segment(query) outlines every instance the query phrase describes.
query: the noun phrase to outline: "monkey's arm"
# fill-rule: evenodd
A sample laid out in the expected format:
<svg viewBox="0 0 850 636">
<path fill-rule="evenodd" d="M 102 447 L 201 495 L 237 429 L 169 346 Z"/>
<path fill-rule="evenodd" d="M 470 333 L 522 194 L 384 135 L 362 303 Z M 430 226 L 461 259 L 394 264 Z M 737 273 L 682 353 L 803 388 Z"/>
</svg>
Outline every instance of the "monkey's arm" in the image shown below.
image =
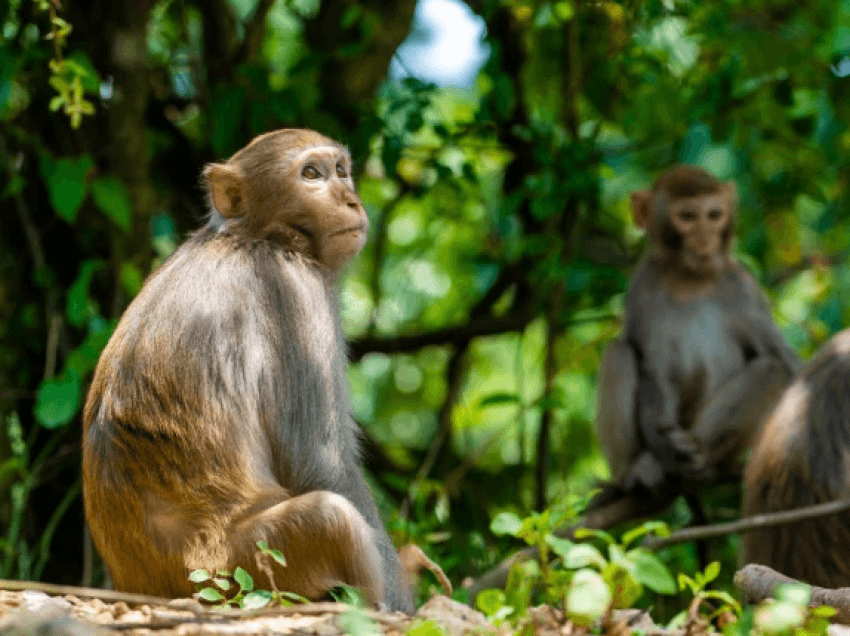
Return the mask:
<svg viewBox="0 0 850 636">
<path fill-rule="evenodd" d="M 744 346 L 754 349 L 757 355 L 767 356 L 778 361 L 789 374 L 796 375 L 802 367 L 802 362 L 785 340 L 772 318 L 769 304 L 758 284 L 749 272 L 740 268 L 740 284 L 743 290 L 734 296 L 744 299 L 743 306 L 727 307 L 726 311 L 734 317 L 734 331 Z"/>
<path fill-rule="evenodd" d="M 596 419 L 596 432 L 603 452 L 608 462 L 613 482 L 623 486 L 639 449 L 636 419 L 637 379 L 638 373 L 635 352 L 627 342 L 621 338 L 610 343 L 603 352 L 598 373 Z"/>
</svg>

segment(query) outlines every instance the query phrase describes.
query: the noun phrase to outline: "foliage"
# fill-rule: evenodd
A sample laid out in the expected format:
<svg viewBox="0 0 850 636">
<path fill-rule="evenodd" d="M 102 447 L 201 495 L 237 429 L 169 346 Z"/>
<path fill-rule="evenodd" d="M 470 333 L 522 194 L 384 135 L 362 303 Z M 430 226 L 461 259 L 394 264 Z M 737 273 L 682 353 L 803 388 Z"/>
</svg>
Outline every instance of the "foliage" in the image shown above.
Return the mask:
<svg viewBox="0 0 850 636">
<path fill-rule="evenodd" d="M 562 605 L 568 618 L 578 625 L 596 623 L 613 609 L 630 607 L 642 595 L 644 586 L 658 593 L 669 594 L 675 592 L 675 583 L 669 571 L 655 555 L 643 547 L 632 547 L 639 538 L 651 532 L 664 536 L 670 532 L 665 525 L 657 522 L 647 522 L 625 533 L 618 543 L 608 532 L 579 529 L 573 533 L 575 539 L 594 539 L 605 545 L 605 553 L 590 542 L 576 542 L 556 536 L 553 531 L 565 521 L 576 517 L 576 509 L 555 513 L 549 510 L 520 519 L 515 513 L 504 512 L 497 515 L 490 524 L 494 533 L 514 536 L 537 548 L 539 560 L 517 563 L 512 567 L 505 590 L 484 590 L 476 600 L 478 608 L 496 621 L 509 617 L 515 621 L 524 616 L 535 597 L 534 590 L 539 586 L 542 590 L 542 601 L 557 606 Z M 555 555 L 550 563 L 550 554 Z"/>
<path fill-rule="evenodd" d="M 811 587 L 801 584 L 776 586 L 776 600 L 771 599 L 763 602 L 755 608 L 747 608 L 741 620 L 729 624 L 723 629 L 724 636 L 743 636 L 747 634 L 792 636 L 828 635 L 829 618 L 835 615 L 835 609 L 827 606 L 813 608 L 807 607 L 811 594 Z"/>
<path fill-rule="evenodd" d="M 196 584 L 198 598 L 213 603 L 218 603 L 218 607 L 236 607 L 244 609 L 258 609 L 273 604 L 285 606 L 307 602 L 305 598 L 291 592 L 274 590 L 258 590 L 254 588 L 254 580 L 244 568 L 237 566 L 233 572 L 224 569 L 218 570 L 213 574 L 204 569 L 193 570 L 189 576 L 189 580 Z M 257 560 L 258 564 L 265 562 L 265 567 L 270 570 L 271 563 L 275 562 L 282 566 L 286 566 L 286 560 L 278 549 L 269 548 L 265 541 L 258 541 L 259 554 Z"/>
</svg>

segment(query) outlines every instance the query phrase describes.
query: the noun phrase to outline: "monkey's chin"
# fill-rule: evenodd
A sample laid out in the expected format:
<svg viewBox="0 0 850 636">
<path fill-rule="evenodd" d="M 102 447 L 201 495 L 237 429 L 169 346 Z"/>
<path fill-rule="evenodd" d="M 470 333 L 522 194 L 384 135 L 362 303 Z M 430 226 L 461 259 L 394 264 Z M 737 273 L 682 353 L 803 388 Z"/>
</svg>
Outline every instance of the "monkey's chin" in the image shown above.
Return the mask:
<svg viewBox="0 0 850 636">
<path fill-rule="evenodd" d="M 682 265 L 685 270 L 695 277 L 702 278 L 709 278 L 718 276 L 725 270 L 728 264 L 728 258 L 724 255 L 715 255 L 705 256 L 696 254 L 689 252 L 684 252 L 682 259 Z"/>
<path fill-rule="evenodd" d="M 365 229 L 356 229 L 350 231 L 340 232 L 327 237 L 323 243 L 319 260 L 324 265 L 332 271 L 338 270 L 346 264 L 358 254 L 365 245 L 367 234 Z"/>
</svg>

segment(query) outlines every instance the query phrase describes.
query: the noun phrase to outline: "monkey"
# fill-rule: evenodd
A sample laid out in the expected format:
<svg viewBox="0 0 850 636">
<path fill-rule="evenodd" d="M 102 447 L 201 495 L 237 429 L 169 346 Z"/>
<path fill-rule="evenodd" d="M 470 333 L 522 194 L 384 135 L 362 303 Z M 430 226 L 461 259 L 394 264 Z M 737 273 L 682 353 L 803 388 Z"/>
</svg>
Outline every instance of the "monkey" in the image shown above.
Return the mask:
<svg viewBox="0 0 850 636">
<path fill-rule="evenodd" d="M 845 329 L 832 337 L 808 363 L 782 395 L 763 425 L 744 472 L 744 516 L 786 510 L 832 501 L 850 496 L 850 465 L 847 460 L 850 449 L 850 329 Z M 850 513 L 845 511 L 831 516 L 752 531 L 741 537 L 741 562 L 766 565 L 794 578 L 822 587 L 834 588 L 850 586 Z"/>
<path fill-rule="evenodd" d="M 351 158 L 345 147 L 315 131 L 286 128 L 259 136 L 225 162 L 206 165 L 201 176 L 210 204 L 209 218 L 146 281 L 119 321 L 98 362 L 84 408 L 82 445 L 84 508 L 93 539 L 118 590 L 170 597 L 191 596 L 190 571 L 244 568 L 256 579 L 263 575 L 255 564 L 258 540 L 282 551 L 287 565 L 274 564 L 274 585 L 315 600 L 340 583 L 359 588 L 373 606 L 412 613 L 412 592 L 404 582 L 398 558 L 361 470 L 359 434 L 350 412 L 346 372 L 347 357 L 334 288 L 335 275 L 364 247 L 369 221 L 353 182 Z"/>
<path fill-rule="evenodd" d="M 660 174 L 651 189 L 631 193 L 634 221 L 648 234 L 646 250 L 632 275 L 626 297 L 622 335 L 604 349 L 598 374 L 596 429 L 601 448 L 610 466 L 614 488 L 625 491 L 644 489 L 654 494 L 693 491 L 725 476 L 741 474 L 737 459 L 742 450 L 749 447 L 761 421 L 799 367 L 799 361 L 772 320 L 767 302 L 754 278 L 729 253 L 734 226 L 737 191 L 734 181 L 723 182 L 699 167 L 679 163 Z"/>
</svg>

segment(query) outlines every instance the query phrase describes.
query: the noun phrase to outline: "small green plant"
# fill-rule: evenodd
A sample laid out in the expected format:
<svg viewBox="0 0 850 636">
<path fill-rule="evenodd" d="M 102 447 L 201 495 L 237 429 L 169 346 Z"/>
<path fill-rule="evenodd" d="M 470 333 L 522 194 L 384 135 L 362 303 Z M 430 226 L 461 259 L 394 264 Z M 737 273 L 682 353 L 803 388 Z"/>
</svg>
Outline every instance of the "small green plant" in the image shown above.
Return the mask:
<svg viewBox="0 0 850 636">
<path fill-rule="evenodd" d="M 273 603 L 287 606 L 297 603 L 307 603 L 308 599 L 290 592 L 283 592 L 276 590 L 255 590 L 253 579 L 248 572 L 241 567 L 236 567 L 235 571 L 217 570 L 213 575 L 203 568 L 190 572 L 189 579 L 198 586 L 198 598 L 213 603 L 218 603 L 218 607 L 237 607 L 245 609 L 258 609 Z M 279 550 L 268 547 L 265 541 L 258 541 L 256 545 L 259 549 L 258 564 L 268 575 L 274 587 L 269 560 L 272 560 L 283 566 L 287 565 L 285 558 Z M 234 583 L 238 588 L 234 595 Z"/>
<path fill-rule="evenodd" d="M 720 563 L 716 561 L 708 565 L 703 572 L 699 572 L 692 578 L 681 572 L 678 576 L 678 585 L 680 590 L 689 589 L 694 596 L 689 608 L 681 612 L 670 621 L 669 628 L 679 627 L 695 621 L 702 621 L 708 624 L 722 617 L 726 623 L 740 620 L 743 610 L 741 604 L 727 592 L 723 591 L 706 589 L 707 586 L 717 578 L 721 570 Z M 708 614 L 703 615 L 701 611 L 707 604 L 711 609 Z M 720 604 L 715 607 L 711 605 L 711 601 L 715 601 Z"/>
<path fill-rule="evenodd" d="M 93 79 L 92 72 L 77 61 L 64 57 L 63 52 L 68 37 L 72 31 L 72 25 L 58 15 L 59 3 L 46 0 L 33 0 L 37 10 L 42 12 L 47 11 L 50 16 L 50 29 L 44 38 L 53 41 L 54 58 L 49 61 L 50 76 L 49 83 L 59 93 L 51 99 L 49 106 L 51 111 L 62 110 L 69 118 L 72 128 L 79 128 L 83 115 L 92 115 L 95 111 L 94 104 L 84 97 L 84 83 Z"/>
<path fill-rule="evenodd" d="M 796 583 L 787 585 L 778 586 L 775 591 L 776 599 L 769 599 L 753 609 L 748 609 L 740 621 L 727 625 L 724 631 L 724 636 L 743 636 L 750 634 L 769 636 L 801 636 L 828 635 L 829 618 L 835 615 L 835 609 L 827 606 L 811 608 L 807 605 L 811 597 L 811 587 L 805 584 Z"/>
<path fill-rule="evenodd" d="M 581 529 L 574 533 L 574 539 L 593 539 L 603 544 L 604 551 L 589 542 L 578 542 L 556 536 L 553 530 L 567 520 L 576 516 L 578 505 L 564 511 L 533 513 L 523 520 L 513 513 L 501 513 L 494 518 L 490 528 L 495 534 L 515 536 L 538 549 L 538 561 L 526 561 L 513 565 L 504 591 L 490 590 L 481 593 L 477 600 L 478 607 L 493 620 L 500 621 L 510 617 L 515 620 L 524 615 L 536 590 L 541 590 L 544 602 L 556 605 L 561 602 L 568 617 L 577 625 L 588 625 L 603 618 L 614 608 L 630 607 L 642 594 L 645 587 L 659 593 L 672 594 L 676 591 L 674 579 L 660 560 L 646 548 L 636 545 L 637 540 L 652 531 L 664 536 L 669 533 L 667 526 L 659 522 L 648 522 L 624 534 L 619 543 L 605 531 Z"/>
</svg>

